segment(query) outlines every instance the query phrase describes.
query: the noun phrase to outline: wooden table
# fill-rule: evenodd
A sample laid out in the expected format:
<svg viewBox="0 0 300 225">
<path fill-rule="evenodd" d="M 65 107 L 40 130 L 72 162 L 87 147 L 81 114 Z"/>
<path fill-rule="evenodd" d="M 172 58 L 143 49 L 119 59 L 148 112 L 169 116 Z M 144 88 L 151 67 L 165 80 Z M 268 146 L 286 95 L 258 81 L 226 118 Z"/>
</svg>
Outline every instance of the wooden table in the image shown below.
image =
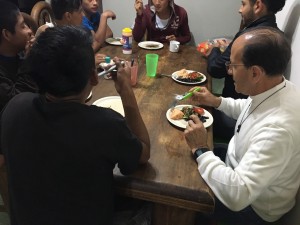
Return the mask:
<svg viewBox="0 0 300 225">
<path fill-rule="evenodd" d="M 193 160 L 191 152 L 185 140 L 183 133 L 183 129 L 177 128 L 170 124 L 166 118 L 166 112 L 170 107 L 174 99 L 174 93 L 180 94 L 189 90 L 192 86 L 180 84 L 168 77 L 150 78 L 146 76 L 145 59 L 145 54 L 150 52 L 159 54 L 158 73 L 171 74 L 175 71 L 184 68 L 201 72 L 207 76 L 207 81 L 203 84 L 210 89 L 211 81 L 210 77 L 206 72 L 206 62 L 196 50 L 194 46 L 180 46 L 180 53 L 170 53 L 167 44 L 161 50 L 145 50 L 140 48 L 134 44 L 133 49 L 133 55 L 126 55 L 122 54 L 122 47 L 118 46 L 107 46 L 101 49 L 101 52 L 113 58 L 115 56 L 126 59 L 130 61 L 131 57 L 139 55 L 140 61 L 138 83 L 133 89 L 144 121 L 149 132 L 151 143 L 151 157 L 149 163 L 141 168 L 134 174 L 130 176 L 122 176 L 116 169 L 115 173 L 116 191 L 127 196 L 154 202 L 153 225 L 190 225 L 194 224 L 195 216 L 195 212 L 212 213 L 214 206 L 214 195 L 210 189 L 200 176 L 198 171 L 196 162 Z M 92 103 L 99 98 L 118 95 L 114 88 L 113 81 L 100 78 L 99 83 L 93 90 L 93 95 L 88 104 Z M 212 144 L 212 128 L 208 127 L 209 144 Z M 190 104 L 189 100 L 184 100 L 182 104 Z"/>
</svg>

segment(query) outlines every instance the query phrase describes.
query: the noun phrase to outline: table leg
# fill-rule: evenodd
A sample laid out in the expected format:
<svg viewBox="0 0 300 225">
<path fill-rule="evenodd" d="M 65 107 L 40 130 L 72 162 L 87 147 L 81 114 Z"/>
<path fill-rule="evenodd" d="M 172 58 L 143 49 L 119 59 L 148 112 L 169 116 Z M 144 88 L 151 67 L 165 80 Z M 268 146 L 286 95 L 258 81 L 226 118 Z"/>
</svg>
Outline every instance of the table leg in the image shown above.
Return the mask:
<svg viewBox="0 0 300 225">
<path fill-rule="evenodd" d="M 188 210 L 181 208 L 166 205 L 155 203 L 153 207 L 152 225 L 193 225 L 195 224 L 196 212 L 194 211 Z"/>
</svg>

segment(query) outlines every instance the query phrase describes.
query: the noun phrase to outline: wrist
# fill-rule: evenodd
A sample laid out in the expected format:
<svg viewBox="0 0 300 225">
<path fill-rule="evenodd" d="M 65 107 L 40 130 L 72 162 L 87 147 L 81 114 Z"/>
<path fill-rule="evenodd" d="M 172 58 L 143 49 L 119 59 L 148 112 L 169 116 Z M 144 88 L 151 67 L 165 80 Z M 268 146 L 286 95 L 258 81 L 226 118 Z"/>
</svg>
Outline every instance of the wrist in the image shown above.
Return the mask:
<svg viewBox="0 0 300 225">
<path fill-rule="evenodd" d="M 193 153 L 193 156 L 195 160 L 200 156 L 206 152 L 210 151 L 211 150 L 207 147 L 209 146 L 204 146 L 206 147 L 200 147 L 196 149 Z"/>
</svg>

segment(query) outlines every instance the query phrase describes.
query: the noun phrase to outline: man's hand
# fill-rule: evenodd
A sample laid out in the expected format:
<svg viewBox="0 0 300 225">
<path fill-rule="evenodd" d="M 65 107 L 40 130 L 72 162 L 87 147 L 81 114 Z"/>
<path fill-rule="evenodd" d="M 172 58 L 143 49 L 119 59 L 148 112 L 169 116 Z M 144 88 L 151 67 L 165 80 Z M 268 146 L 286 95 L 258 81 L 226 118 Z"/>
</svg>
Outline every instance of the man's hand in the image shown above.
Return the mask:
<svg viewBox="0 0 300 225">
<path fill-rule="evenodd" d="M 127 61 L 126 60 L 124 65 L 122 65 L 120 59 L 116 57 L 115 56 L 114 61 L 116 64 L 118 69 L 116 74 L 113 74 L 112 79 L 114 80 L 116 89 L 119 94 L 125 89 L 129 87 L 131 88 L 130 80 L 131 78 L 131 72 L 130 63 Z"/>
<path fill-rule="evenodd" d="M 105 59 L 106 55 L 97 53 L 96 55 L 95 53 L 95 62 L 96 68 L 98 68 L 100 63 L 105 62 Z"/>
<path fill-rule="evenodd" d="M 30 40 L 26 42 L 25 48 L 24 52 L 25 50 L 25 56 L 27 57 L 31 49 L 33 44 L 35 41 L 35 36 L 33 35 L 31 35 Z"/>
<path fill-rule="evenodd" d="M 135 2 L 134 6 L 136 11 L 139 16 L 141 16 L 143 13 L 143 1 L 141 0 L 135 0 Z"/>
<path fill-rule="evenodd" d="M 193 153 L 194 153 L 197 148 L 202 147 L 207 147 L 207 131 L 200 120 L 198 116 L 194 115 L 190 116 L 190 121 L 189 119 L 188 124 L 185 130 L 184 129 L 185 138 L 187 142 Z"/>
<path fill-rule="evenodd" d="M 116 19 L 116 16 L 114 12 L 110 10 L 105 10 L 101 15 L 101 17 L 105 17 L 106 19 L 111 18 L 112 20 Z"/>
<path fill-rule="evenodd" d="M 216 108 L 221 104 L 221 98 L 213 95 L 212 93 L 208 91 L 206 87 L 200 87 L 200 90 L 198 91 L 193 91 L 198 87 L 193 87 L 188 91 L 193 93 L 192 100 L 197 102 L 197 104 L 202 105 L 208 106 Z"/>
</svg>

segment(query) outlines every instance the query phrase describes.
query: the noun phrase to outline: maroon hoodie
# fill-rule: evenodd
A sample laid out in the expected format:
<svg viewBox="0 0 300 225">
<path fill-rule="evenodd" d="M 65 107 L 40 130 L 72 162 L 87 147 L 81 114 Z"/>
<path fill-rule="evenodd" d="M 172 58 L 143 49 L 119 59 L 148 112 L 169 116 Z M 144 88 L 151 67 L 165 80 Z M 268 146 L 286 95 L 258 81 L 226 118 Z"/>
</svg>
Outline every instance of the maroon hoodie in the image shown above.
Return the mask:
<svg viewBox="0 0 300 225">
<path fill-rule="evenodd" d="M 145 7 L 141 16 L 137 15 L 135 19 L 135 22 L 133 30 L 133 36 L 135 41 L 140 42 L 143 38 L 146 31 L 147 31 L 147 35 L 146 40 L 150 41 L 167 42 L 166 36 L 172 35 L 176 35 L 176 40 L 183 44 L 188 43 L 191 39 L 191 35 L 188 23 L 188 18 L 187 13 L 185 9 L 175 4 L 173 0 L 170 0 L 169 4 L 172 10 L 170 19 L 167 26 L 163 29 L 157 28 L 156 25 L 156 16 L 155 9 L 152 3 L 152 0 L 149 0 L 149 3 Z"/>
</svg>

